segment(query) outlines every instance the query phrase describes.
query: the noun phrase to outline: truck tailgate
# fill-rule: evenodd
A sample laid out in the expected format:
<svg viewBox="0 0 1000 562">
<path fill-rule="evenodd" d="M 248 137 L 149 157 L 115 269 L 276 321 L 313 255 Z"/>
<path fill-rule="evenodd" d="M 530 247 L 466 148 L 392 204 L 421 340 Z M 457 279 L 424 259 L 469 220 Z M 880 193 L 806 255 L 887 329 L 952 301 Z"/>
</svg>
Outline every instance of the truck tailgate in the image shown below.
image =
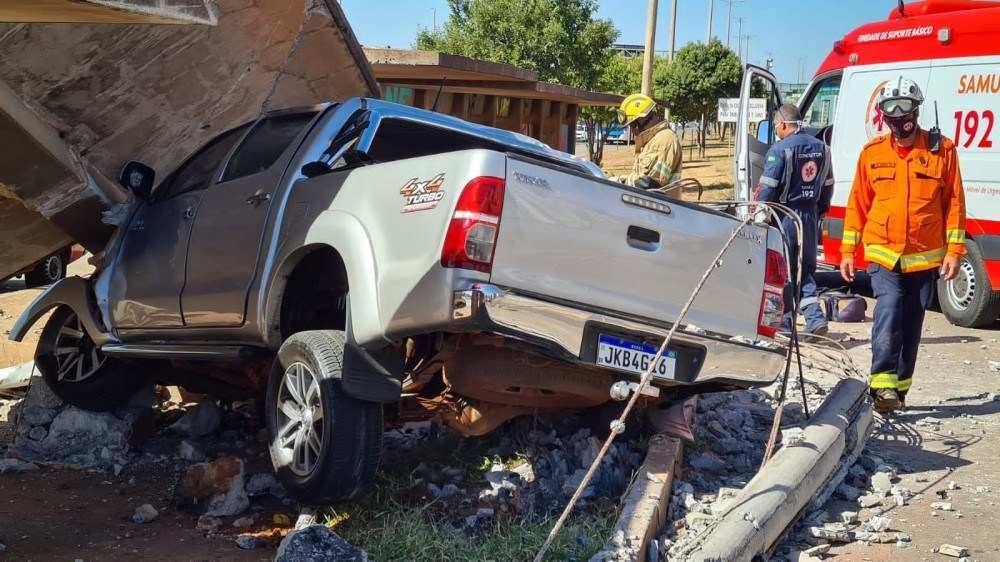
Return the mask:
<svg viewBox="0 0 1000 562">
<path fill-rule="evenodd" d="M 731 217 L 693 205 L 685 205 L 513 156 L 508 159 L 505 198 L 491 278 L 492 283 L 542 297 L 572 302 L 590 308 L 672 323 L 706 268 L 739 223 Z M 717 333 L 755 338 L 761 302 L 768 230 L 759 226 L 746 226 L 708 281 L 684 322 Z M 642 207 L 644 201 L 663 204 L 657 211 Z"/>
</svg>

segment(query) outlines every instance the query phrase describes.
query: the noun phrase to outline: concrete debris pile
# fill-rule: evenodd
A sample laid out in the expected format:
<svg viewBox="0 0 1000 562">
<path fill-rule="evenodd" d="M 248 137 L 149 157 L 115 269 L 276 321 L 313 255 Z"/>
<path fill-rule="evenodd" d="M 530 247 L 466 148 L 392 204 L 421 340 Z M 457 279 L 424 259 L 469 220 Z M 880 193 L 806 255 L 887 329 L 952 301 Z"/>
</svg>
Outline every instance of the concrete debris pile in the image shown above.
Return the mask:
<svg viewBox="0 0 1000 562">
<path fill-rule="evenodd" d="M 435 500 L 435 509 L 450 520 L 455 527 L 471 532 L 483 531 L 494 519 L 518 517 L 540 520 L 563 508 L 595 458 L 603 442 L 578 415 L 563 415 L 557 418 L 523 418 L 513 420 L 484 439 L 484 456 L 493 460 L 480 477 L 477 467 L 450 466 L 437 463 L 421 462 L 412 470 L 413 494 Z M 645 455 L 640 442 L 623 436 L 613 444 L 577 505 L 583 507 L 599 502 L 617 503 Z M 386 436 L 391 448 L 445 448 L 458 435 L 446 428 L 411 424 L 404 430 L 392 430 Z"/>
<path fill-rule="evenodd" d="M 368 562 L 368 556 L 364 551 L 348 543 L 324 525 L 314 524 L 289 534 L 280 542 L 274 562 L 289 562 L 331 560 L 342 562 Z"/>
<path fill-rule="evenodd" d="M 817 560 L 834 545 L 855 542 L 873 544 L 894 544 L 899 548 L 909 548 L 911 541 L 911 536 L 898 527 L 892 516 L 892 510 L 908 504 L 917 496 L 902 483 L 896 468 L 881 458 L 867 451 L 849 468 L 846 478 L 836 489 L 831 499 L 824 505 L 808 513 L 797 524 L 777 552 L 791 560 Z M 801 558 L 804 553 L 813 558 Z M 951 509 L 950 504 L 939 507 Z"/>
<path fill-rule="evenodd" d="M 491 488 L 481 493 L 481 499 L 505 498 L 505 489 L 518 496 L 522 512 L 542 516 L 562 508 L 578 487 L 603 444 L 603 438 L 594 434 L 578 416 L 564 416 L 556 419 L 534 421 L 529 419 L 517 420 L 509 426 L 509 432 L 501 437 L 492 451 L 503 458 L 517 456 L 508 469 L 501 465 L 494 465 L 486 476 Z M 577 505 L 582 508 L 600 498 L 618 499 L 625 490 L 644 456 L 644 450 L 626 436 L 622 436 L 612 444 Z"/>
<path fill-rule="evenodd" d="M 762 390 L 742 390 L 732 392 L 704 395 L 699 397 L 693 429 L 695 440 L 693 446 L 685 447 L 683 479 L 675 479 L 668 514 L 668 523 L 652 548 L 665 560 L 678 558 L 692 546 L 693 541 L 725 513 L 740 490 L 753 476 L 761 464 L 774 413 L 772 399 Z M 784 426 L 792 427 L 805 421 L 801 405 L 796 403 L 786 403 L 782 418 Z"/>
<path fill-rule="evenodd" d="M 16 456 L 25 460 L 40 463 L 112 470 L 117 474 L 128 462 L 129 441 L 134 427 L 143 415 L 149 412 L 153 402 L 152 388 L 148 387 L 139 391 L 126 406 L 112 412 L 91 412 L 67 405 L 51 391 L 41 376 L 34 376 L 25 399 L 16 405 L 11 415 L 18 420 L 14 449 Z"/>
</svg>

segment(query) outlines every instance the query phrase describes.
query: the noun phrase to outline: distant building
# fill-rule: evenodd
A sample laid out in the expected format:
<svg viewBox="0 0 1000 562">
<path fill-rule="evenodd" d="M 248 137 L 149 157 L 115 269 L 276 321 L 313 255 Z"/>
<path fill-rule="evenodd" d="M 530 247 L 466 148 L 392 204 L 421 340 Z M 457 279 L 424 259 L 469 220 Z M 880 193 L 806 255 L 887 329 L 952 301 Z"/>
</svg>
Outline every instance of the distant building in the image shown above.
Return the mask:
<svg viewBox="0 0 1000 562">
<path fill-rule="evenodd" d="M 364 52 L 381 87 L 384 99 L 418 108 L 431 109 L 470 121 L 521 133 L 539 140 L 554 148 L 572 153 L 575 147 L 575 133 L 579 110 L 583 106 L 617 106 L 624 97 L 618 95 L 588 91 L 560 84 L 539 81 L 535 72 L 508 65 L 442 53 L 414 50 L 365 48 Z"/>
<path fill-rule="evenodd" d="M 628 58 L 642 56 L 645 49 L 644 45 L 640 44 L 613 44 L 612 49 L 617 52 Z"/>
</svg>

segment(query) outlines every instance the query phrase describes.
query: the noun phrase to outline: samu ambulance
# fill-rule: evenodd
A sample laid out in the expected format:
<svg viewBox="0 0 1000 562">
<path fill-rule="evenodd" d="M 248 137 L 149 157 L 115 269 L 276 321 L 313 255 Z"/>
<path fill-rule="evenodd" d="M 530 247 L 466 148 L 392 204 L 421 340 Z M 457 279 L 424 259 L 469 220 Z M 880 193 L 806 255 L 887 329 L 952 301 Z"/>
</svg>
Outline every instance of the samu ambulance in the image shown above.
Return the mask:
<svg viewBox="0 0 1000 562">
<path fill-rule="evenodd" d="M 887 20 L 861 25 L 836 42 L 798 102 L 806 130 L 827 142 L 831 149 L 835 187 L 832 207 L 822 225 L 823 252 L 819 261 L 838 267 L 844 215 L 860 151 L 868 139 L 889 133 L 875 100 L 881 85 L 901 74 L 919 83 L 926 100 L 920 109 L 919 124 L 926 130 L 938 125 L 942 134 L 952 139 L 958 148 L 967 206 L 966 256 L 955 281 L 938 281 L 938 301 L 945 316 L 954 324 L 967 327 L 991 326 L 1000 315 L 1000 2 L 969 0 L 927 0 L 894 7 Z M 766 70 L 748 64 L 744 75 L 736 141 L 736 197 L 747 201 L 760 176 L 765 152 L 776 140 L 770 127 L 760 127 L 762 141 L 751 135 L 748 121 L 750 92 L 768 91 L 769 114 L 781 103 L 777 79 Z M 855 263 L 863 268 L 863 248 L 859 245 Z"/>
</svg>

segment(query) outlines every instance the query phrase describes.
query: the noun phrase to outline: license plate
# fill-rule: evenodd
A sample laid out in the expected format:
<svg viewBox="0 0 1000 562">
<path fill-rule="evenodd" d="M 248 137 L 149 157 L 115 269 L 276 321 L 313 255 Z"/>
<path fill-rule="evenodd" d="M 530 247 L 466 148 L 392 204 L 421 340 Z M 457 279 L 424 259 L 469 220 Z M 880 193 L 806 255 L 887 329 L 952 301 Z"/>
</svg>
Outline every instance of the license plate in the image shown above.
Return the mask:
<svg viewBox="0 0 1000 562">
<path fill-rule="evenodd" d="M 646 372 L 657 353 L 658 347 L 645 343 L 637 342 L 600 333 L 598 341 L 598 350 L 596 364 L 640 375 Z M 677 351 L 666 350 L 654 369 L 653 374 L 654 378 L 673 379 L 675 371 Z"/>
</svg>

